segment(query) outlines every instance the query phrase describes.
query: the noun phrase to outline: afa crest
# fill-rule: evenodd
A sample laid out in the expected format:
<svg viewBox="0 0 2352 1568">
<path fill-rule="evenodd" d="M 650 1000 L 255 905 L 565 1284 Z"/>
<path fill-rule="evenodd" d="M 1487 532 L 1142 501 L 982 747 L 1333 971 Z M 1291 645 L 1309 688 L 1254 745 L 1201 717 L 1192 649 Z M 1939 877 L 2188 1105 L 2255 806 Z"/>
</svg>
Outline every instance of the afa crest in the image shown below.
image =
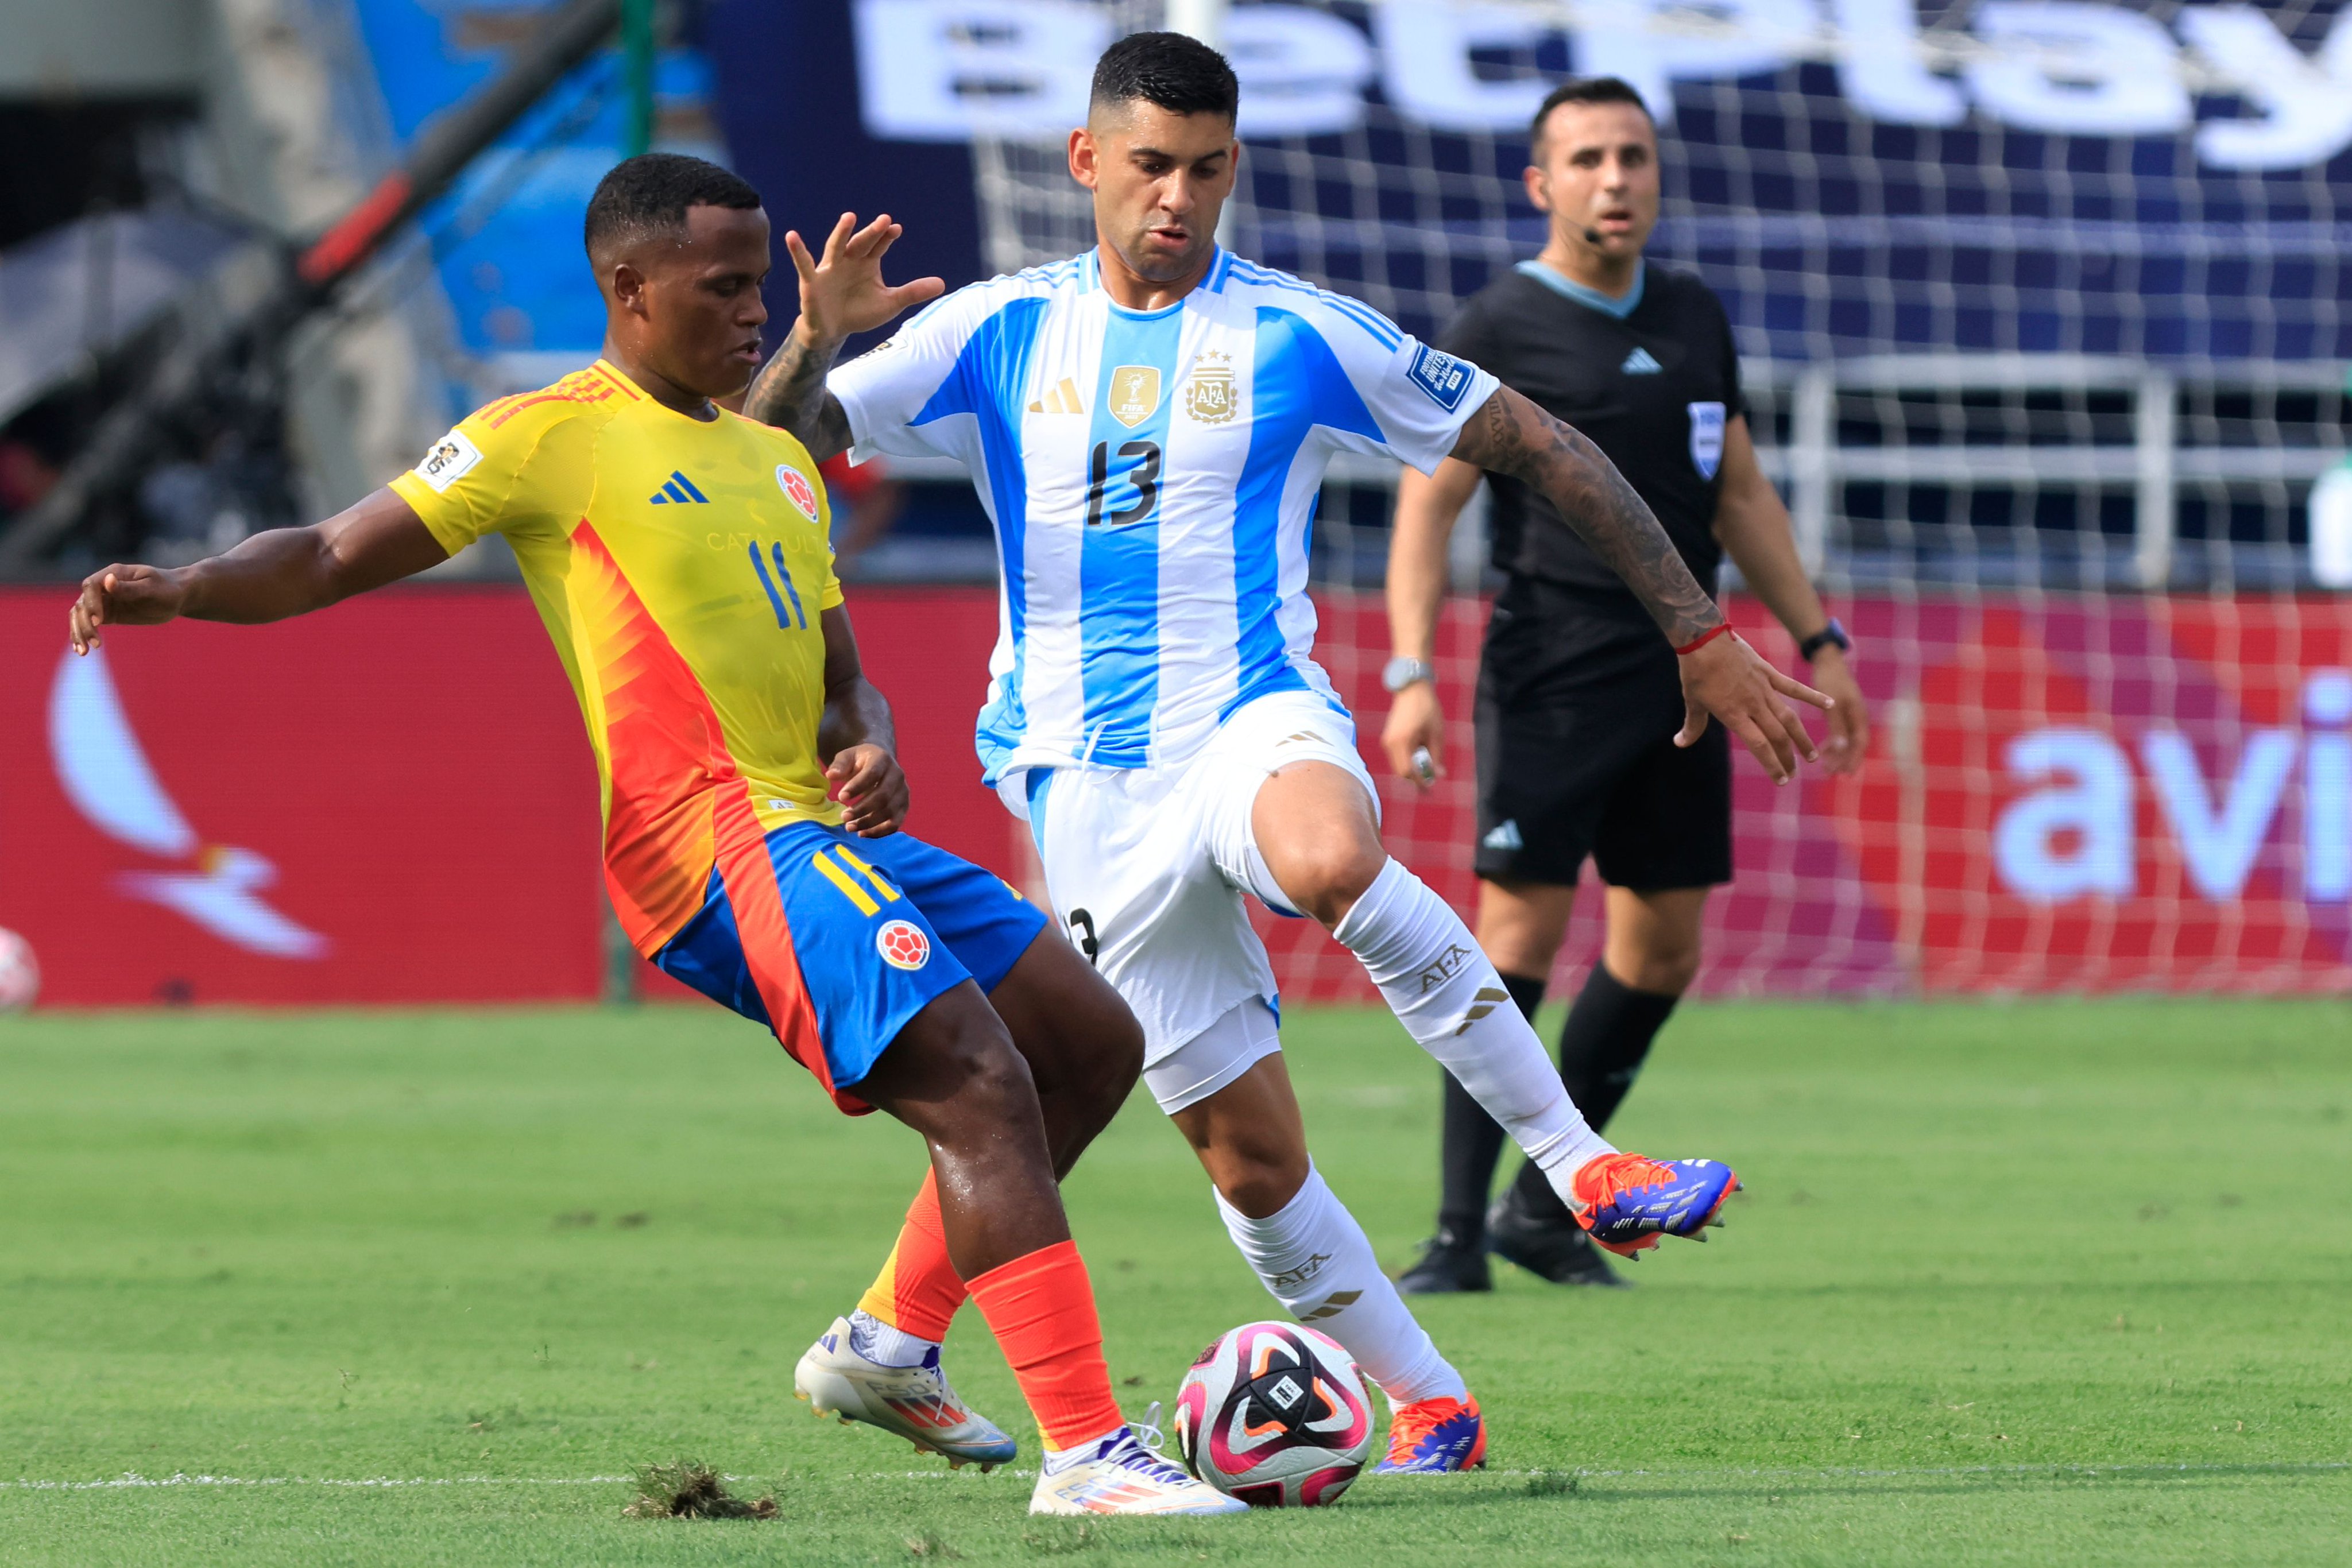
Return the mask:
<svg viewBox="0 0 2352 1568">
<path fill-rule="evenodd" d="M 1150 420 L 1160 405 L 1161 393 L 1160 371 L 1155 366 L 1121 365 L 1113 370 L 1109 383 L 1108 408 L 1113 417 L 1130 430 Z"/>
<path fill-rule="evenodd" d="M 1197 356 L 1185 391 L 1184 406 L 1188 416 L 1198 423 L 1213 424 L 1230 422 L 1237 413 L 1238 399 L 1229 355 L 1212 350 Z"/>
</svg>

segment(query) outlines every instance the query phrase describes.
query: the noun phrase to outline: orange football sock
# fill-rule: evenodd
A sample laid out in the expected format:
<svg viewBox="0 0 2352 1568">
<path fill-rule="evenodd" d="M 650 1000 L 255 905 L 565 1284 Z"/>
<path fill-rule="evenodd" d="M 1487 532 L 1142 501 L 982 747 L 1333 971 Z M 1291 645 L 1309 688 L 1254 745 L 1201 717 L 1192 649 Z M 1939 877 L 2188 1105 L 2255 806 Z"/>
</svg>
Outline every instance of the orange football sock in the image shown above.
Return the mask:
<svg viewBox="0 0 2352 1568">
<path fill-rule="evenodd" d="M 1100 1438 L 1125 1425 L 1108 1380 L 1101 1346 L 1101 1333 L 1089 1277 L 1074 1242 L 1066 1240 L 1023 1256 L 970 1281 L 970 1291 L 1015 1375 L 1050 1451 L 1068 1448 Z"/>
<path fill-rule="evenodd" d="M 935 1174 L 928 1174 L 909 1209 L 890 1256 L 859 1303 L 859 1310 L 903 1333 L 936 1343 L 944 1340 L 952 1318 L 970 1293 L 950 1260 L 944 1237 Z"/>
</svg>

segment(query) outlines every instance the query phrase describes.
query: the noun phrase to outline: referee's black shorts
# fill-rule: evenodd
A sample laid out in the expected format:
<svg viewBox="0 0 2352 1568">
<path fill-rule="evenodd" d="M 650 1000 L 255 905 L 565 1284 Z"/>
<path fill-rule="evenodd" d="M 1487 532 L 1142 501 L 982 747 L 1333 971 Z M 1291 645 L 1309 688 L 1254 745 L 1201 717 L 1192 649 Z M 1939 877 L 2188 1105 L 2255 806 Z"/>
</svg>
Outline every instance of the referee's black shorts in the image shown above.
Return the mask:
<svg viewBox="0 0 2352 1568">
<path fill-rule="evenodd" d="M 1475 864 L 1481 877 L 1573 885 L 1588 853 L 1604 883 L 1643 891 L 1717 885 L 1732 880 L 1730 756 L 1726 730 L 1712 721 L 1699 743 L 1685 750 L 1672 744 L 1685 716 L 1676 658 L 1662 633 L 1630 596 L 1610 595 L 1515 575 L 1497 599 L 1483 650 L 1475 711 L 1478 844 Z"/>
</svg>

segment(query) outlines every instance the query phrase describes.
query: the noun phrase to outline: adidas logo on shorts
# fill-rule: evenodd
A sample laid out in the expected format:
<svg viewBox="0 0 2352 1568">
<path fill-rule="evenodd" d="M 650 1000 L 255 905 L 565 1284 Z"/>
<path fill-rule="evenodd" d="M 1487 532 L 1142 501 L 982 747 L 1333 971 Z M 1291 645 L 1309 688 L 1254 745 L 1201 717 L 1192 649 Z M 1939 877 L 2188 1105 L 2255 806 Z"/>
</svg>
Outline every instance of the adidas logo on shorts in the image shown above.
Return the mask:
<svg viewBox="0 0 2352 1568">
<path fill-rule="evenodd" d="M 1507 820 L 1489 831 L 1481 841 L 1482 846 L 1490 849 L 1517 852 L 1525 846 L 1516 820 Z"/>
</svg>

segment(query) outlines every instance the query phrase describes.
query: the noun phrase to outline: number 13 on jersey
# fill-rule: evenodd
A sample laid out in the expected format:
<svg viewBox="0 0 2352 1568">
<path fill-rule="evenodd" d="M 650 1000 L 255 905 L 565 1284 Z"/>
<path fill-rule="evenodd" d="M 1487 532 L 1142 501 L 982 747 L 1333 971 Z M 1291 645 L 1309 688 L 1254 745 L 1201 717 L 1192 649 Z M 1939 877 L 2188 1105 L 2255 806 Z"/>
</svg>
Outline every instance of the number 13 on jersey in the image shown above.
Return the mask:
<svg viewBox="0 0 2352 1568">
<path fill-rule="evenodd" d="M 1116 477 L 1132 485 L 1136 493 L 1133 503 L 1105 515 L 1107 494 L 1114 479 L 1111 470 L 1112 451 L 1108 442 L 1096 443 L 1090 455 L 1086 526 L 1124 526 L 1148 520 L 1155 510 L 1159 497 L 1162 451 L 1156 442 L 1139 440 L 1123 443 L 1117 448 L 1117 456 L 1130 466 Z"/>
</svg>

